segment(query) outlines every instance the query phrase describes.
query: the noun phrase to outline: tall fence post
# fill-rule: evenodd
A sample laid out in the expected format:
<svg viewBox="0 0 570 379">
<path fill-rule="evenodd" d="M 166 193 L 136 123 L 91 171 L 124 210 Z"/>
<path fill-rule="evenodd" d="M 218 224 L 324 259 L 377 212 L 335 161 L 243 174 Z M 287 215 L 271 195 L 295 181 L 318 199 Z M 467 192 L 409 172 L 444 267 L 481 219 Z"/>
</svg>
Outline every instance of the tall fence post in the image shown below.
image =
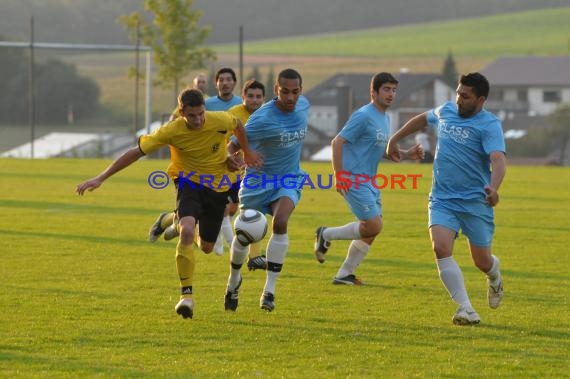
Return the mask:
<svg viewBox="0 0 570 379">
<path fill-rule="evenodd" d="M 34 59 L 34 18 L 32 15 L 30 18 L 30 57 L 29 61 L 28 100 L 28 117 L 30 129 L 30 149 L 31 147 L 30 155 L 31 159 L 34 159 L 35 152 L 34 151 L 35 129 L 35 107 L 34 84 L 34 68 L 35 64 Z"/>
</svg>

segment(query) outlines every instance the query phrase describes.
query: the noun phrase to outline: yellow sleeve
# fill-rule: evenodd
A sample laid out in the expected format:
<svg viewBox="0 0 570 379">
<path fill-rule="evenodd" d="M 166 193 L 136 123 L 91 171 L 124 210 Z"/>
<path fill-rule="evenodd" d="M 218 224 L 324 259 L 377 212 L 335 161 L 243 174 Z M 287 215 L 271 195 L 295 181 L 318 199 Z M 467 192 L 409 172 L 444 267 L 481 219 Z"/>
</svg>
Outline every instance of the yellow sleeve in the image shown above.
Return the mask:
<svg viewBox="0 0 570 379">
<path fill-rule="evenodd" d="M 233 117 L 232 123 L 232 127 L 231 131 L 233 132 L 237 127 L 238 121 L 239 119 L 237 117 L 233 116 L 232 119 Z"/>
<path fill-rule="evenodd" d="M 138 144 L 139 148 L 143 154 L 147 155 L 157 150 L 166 145 L 170 144 L 172 134 L 178 122 L 184 119 L 178 119 L 163 125 L 157 129 L 150 135 L 144 135 L 139 138 Z"/>
<path fill-rule="evenodd" d="M 172 111 L 171 115 L 171 119 L 173 120 L 179 117 L 180 117 L 179 109 L 178 106 Z"/>
<path fill-rule="evenodd" d="M 239 104 L 229 109 L 228 112 L 229 113 L 238 118 L 242 123 L 244 126 L 247 121 L 250 115 L 249 113 L 243 104 Z"/>
<path fill-rule="evenodd" d="M 221 112 L 219 113 L 223 113 L 226 118 L 226 125 L 228 125 L 228 130 L 233 133 L 233 132 L 237 127 L 238 120 L 239 118 L 232 114 L 228 112 Z"/>
</svg>

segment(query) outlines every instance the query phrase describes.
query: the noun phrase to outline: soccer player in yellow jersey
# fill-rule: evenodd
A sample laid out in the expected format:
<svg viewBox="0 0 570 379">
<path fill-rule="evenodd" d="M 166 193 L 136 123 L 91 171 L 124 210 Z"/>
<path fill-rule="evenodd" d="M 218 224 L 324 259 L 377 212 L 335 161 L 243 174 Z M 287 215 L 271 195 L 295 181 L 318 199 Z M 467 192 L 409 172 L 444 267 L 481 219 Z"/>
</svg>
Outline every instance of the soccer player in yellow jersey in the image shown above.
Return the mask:
<svg viewBox="0 0 570 379">
<path fill-rule="evenodd" d="M 236 117 L 245 125 L 251 114 L 254 112 L 263 104 L 265 96 L 265 87 L 261 82 L 251 79 L 244 84 L 242 92 L 243 102 L 230 108 L 228 112 Z M 230 190 L 229 195 L 230 201 L 226 207 L 220 235 L 213 251 L 220 256 L 223 252 L 223 241 L 220 237 L 223 234 L 230 246 L 233 238 L 233 231 L 230 219 L 234 215 L 237 210 L 239 185 L 238 180 L 238 175 L 242 176 L 243 172 L 228 172 L 228 177 L 234 184 Z M 149 230 L 149 241 L 154 242 L 163 232 L 165 241 L 177 237 L 176 223 L 173 224 L 174 213 L 160 213 L 158 218 Z M 266 264 L 265 257 L 260 255 L 260 243 L 250 244 L 248 267 L 250 270 L 265 269 Z"/>
<path fill-rule="evenodd" d="M 131 148 L 98 175 L 78 185 L 75 191 L 80 195 L 97 188 L 109 177 L 130 165 L 142 157 L 166 145 L 171 148 L 171 162 L 168 168 L 168 173 L 177 186 L 177 214 L 179 221 L 180 238 L 176 248 L 176 264 L 181 286 L 180 300 L 175 307 L 176 312 L 184 318 L 192 318 L 194 306 L 192 291 L 195 261 L 193 247 L 196 225 L 198 221 L 202 226 L 199 230 L 201 250 L 205 253 L 211 253 L 220 228 L 230 186 L 226 178 L 224 185 L 224 176 L 227 172 L 227 166 L 234 165 L 233 158 L 228 157 L 226 144 L 227 134 L 234 132 L 236 137 L 245 148 L 244 159 L 246 164 L 256 167 L 261 164 L 261 156 L 250 150 L 242 122 L 225 112 L 206 112 L 202 93 L 195 89 L 185 89 L 178 97 L 179 110 L 181 117 L 164 125 L 149 135 L 142 136 L 139 140 L 138 146 Z"/>
<path fill-rule="evenodd" d="M 217 94 L 215 97 L 209 98 L 205 97 L 205 103 L 206 111 L 226 111 L 235 105 L 239 105 L 243 102 L 240 97 L 233 94 L 234 89 L 237 82 L 235 71 L 231 68 L 227 67 L 223 67 L 216 71 L 215 79 Z M 163 212 L 158 217 L 149 230 L 148 238 L 149 242 L 154 242 L 164 233 L 165 240 L 169 240 L 178 236 L 175 216 L 175 212 Z M 230 245 L 233 238 L 233 229 L 227 211 L 222 223 L 221 232 L 214 247 L 214 252 L 218 255 L 223 255 L 223 241 L 224 237 Z M 181 116 L 177 107 L 171 114 L 169 122 Z M 195 88 L 200 89 L 197 85 L 195 81 Z"/>
<path fill-rule="evenodd" d="M 238 118 L 245 125 L 251 114 L 257 110 L 263 104 L 265 96 L 265 86 L 260 82 L 251 78 L 243 84 L 242 95 L 243 100 L 242 104 L 236 105 L 230 108 L 228 112 Z"/>
</svg>

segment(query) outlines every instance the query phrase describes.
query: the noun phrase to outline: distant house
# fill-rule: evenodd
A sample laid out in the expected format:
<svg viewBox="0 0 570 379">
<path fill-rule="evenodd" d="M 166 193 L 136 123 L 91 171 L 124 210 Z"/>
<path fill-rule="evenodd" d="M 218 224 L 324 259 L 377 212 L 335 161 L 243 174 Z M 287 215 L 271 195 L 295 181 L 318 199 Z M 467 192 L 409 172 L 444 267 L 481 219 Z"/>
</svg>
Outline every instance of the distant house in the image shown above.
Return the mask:
<svg viewBox="0 0 570 379">
<path fill-rule="evenodd" d="M 561 102 L 570 102 L 570 56 L 549 57 L 527 56 L 520 57 L 506 57 L 498 58 L 480 71 L 486 76 L 491 84 L 491 91 L 485 106 L 488 110 L 497 113 L 502 119 L 524 114 L 532 116 L 537 115 L 542 116 L 551 114 Z"/>
<path fill-rule="evenodd" d="M 373 74 L 345 74 L 339 73 L 322 82 L 305 93 L 311 103 L 311 109 L 309 117 L 309 133 L 305 140 L 303 158 L 307 159 L 324 147 L 330 144 L 331 139 L 338 133 L 353 111 L 370 102 L 370 82 Z M 401 73 L 396 75 L 399 82 L 396 98 L 388 112 L 391 119 L 391 128 L 392 132 L 398 129 L 412 116 L 430 109 L 450 99 L 454 98 L 456 90 L 444 83 L 439 75 L 433 74 L 419 74 Z"/>
</svg>

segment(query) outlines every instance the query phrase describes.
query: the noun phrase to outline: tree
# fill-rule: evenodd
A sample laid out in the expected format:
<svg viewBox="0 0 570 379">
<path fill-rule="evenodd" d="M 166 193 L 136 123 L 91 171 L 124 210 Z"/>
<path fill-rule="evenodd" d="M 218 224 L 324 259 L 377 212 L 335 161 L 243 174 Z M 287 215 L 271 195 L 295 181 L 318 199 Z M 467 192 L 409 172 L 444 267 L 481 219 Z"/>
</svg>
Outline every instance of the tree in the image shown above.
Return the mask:
<svg viewBox="0 0 570 379">
<path fill-rule="evenodd" d="M 201 47 L 210 32 L 210 27 L 199 27 L 198 23 L 203 13 L 192 9 L 193 0 L 144 0 L 144 10 L 152 14 L 152 23 L 148 22 L 140 12 L 135 12 L 129 15 L 119 17 L 118 21 L 128 30 L 130 40 L 135 41 L 139 29 L 140 42 L 152 48 L 154 61 L 158 66 L 158 71 L 156 79 L 156 83 L 164 88 L 173 87 L 175 97 L 177 96 L 181 80 L 193 70 L 204 68 L 207 61 L 216 59 L 214 51 L 208 48 Z"/>
<path fill-rule="evenodd" d="M 508 157 L 520 157 L 543 158 L 549 155 L 552 145 L 549 133 L 544 127 L 533 127 L 528 129 L 526 134 L 519 138 L 506 138 L 505 140 L 507 153 Z"/>
<path fill-rule="evenodd" d="M 558 160 L 559 164 L 564 165 L 565 161 L 566 151 L 570 137 L 570 104 L 568 103 L 559 105 L 554 113 L 550 117 L 552 127 L 550 131 L 550 135 L 555 146 L 555 148 L 559 149 L 559 158 Z"/>
<path fill-rule="evenodd" d="M 0 70 L 2 77 L 2 91 L 0 91 L 0 123 L 8 123 L 25 124 L 28 115 L 27 110 L 28 103 L 27 82 L 28 78 L 26 69 L 28 64 L 28 60 L 24 49 L 12 48 L 2 48 L 0 55 Z"/>
<path fill-rule="evenodd" d="M 52 59 L 44 63 L 37 64 L 36 71 L 35 95 L 36 97 L 36 115 L 37 119 L 45 123 L 66 124 L 71 111 L 74 120 L 78 120 L 85 119 L 93 115 L 98 109 L 98 105 L 100 94 L 100 90 L 97 84 L 92 79 L 80 76 L 75 66 L 55 59 Z"/>
<path fill-rule="evenodd" d="M 443 81 L 451 87 L 454 88 L 456 87 L 458 79 L 458 73 L 456 68 L 456 64 L 453 58 L 451 51 L 450 51 L 444 63 L 442 71 L 442 77 Z"/>
<path fill-rule="evenodd" d="M 41 61 L 35 63 L 35 72 L 34 95 L 36 100 L 35 105 L 35 115 L 42 124 L 63 124 L 67 123 L 69 113 L 73 112 L 74 120 L 80 120 L 92 116 L 98 110 L 100 91 L 97 83 L 90 79 L 79 75 L 75 66 L 55 59 L 51 59 L 45 62 Z M 29 62 L 29 52 L 23 49 L 11 48 L 4 48 L 0 57 L 0 69 L 3 79 L 3 89 L 0 93 L 0 123 L 11 124 L 25 124 L 28 119 L 28 78 L 27 69 Z"/>
</svg>

